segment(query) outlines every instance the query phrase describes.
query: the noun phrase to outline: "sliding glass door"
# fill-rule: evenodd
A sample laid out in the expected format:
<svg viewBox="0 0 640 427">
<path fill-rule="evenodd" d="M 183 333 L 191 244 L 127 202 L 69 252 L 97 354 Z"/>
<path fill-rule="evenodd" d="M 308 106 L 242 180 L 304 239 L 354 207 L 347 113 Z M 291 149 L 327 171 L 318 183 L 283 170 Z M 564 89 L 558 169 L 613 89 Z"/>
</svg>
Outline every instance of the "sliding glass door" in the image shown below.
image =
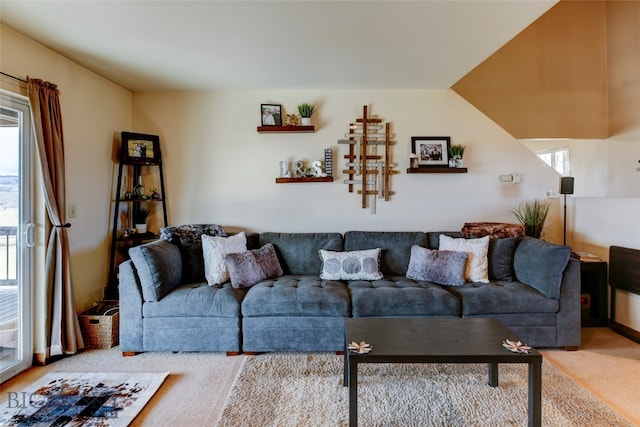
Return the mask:
<svg viewBox="0 0 640 427">
<path fill-rule="evenodd" d="M 0 334 L 0 383 L 31 366 L 32 358 L 32 338 L 31 327 L 32 309 L 31 302 L 32 266 L 31 255 L 33 245 L 31 157 L 32 136 L 28 99 L 4 92 L 0 92 Z"/>
</svg>

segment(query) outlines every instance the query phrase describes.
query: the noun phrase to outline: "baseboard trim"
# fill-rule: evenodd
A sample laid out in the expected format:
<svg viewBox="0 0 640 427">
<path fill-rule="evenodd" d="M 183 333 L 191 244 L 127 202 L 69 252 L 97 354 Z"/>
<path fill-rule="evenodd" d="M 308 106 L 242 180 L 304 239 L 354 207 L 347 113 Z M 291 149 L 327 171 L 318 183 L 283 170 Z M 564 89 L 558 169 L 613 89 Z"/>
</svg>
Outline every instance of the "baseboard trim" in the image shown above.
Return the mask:
<svg viewBox="0 0 640 427">
<path fill-rule="evenodd" d="M 640 332 L 625 325 L 619 323 L 613 320 L 610 320 L 610 328 L 614 331 L 640 344 Z"/>
</svg>

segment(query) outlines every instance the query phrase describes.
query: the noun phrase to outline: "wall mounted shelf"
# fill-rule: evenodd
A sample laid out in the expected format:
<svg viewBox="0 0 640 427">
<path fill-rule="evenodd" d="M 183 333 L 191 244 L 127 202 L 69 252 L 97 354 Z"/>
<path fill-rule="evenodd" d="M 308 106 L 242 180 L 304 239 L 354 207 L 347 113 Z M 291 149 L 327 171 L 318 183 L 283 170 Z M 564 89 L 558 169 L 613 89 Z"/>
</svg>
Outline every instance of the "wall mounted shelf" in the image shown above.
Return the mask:
<svg viewBox="0 0 640 427">
<path fill-rule="evenodd" d="M 260 133 L 311 133 L 315 132 L 315 126 L 258 126 L 256 130 Z"/>
<path fill-rule="evenodd" d="M 406 172 L 409 174 L 436 173 L 467 173 L 469 169 L 465 168 L 461 168 L 439 167 L 427 167 L 423 168 L 408 168 Z"/>
<path fill-rule="evenodd" d="M 304 177 L 282 178 L 275 178 L 275 182 L 279 184 L 286 183 L 300 183 L 323 182 L 333 182 L 333 176 L 328 176 L 326 177 Z"/>
</svg>

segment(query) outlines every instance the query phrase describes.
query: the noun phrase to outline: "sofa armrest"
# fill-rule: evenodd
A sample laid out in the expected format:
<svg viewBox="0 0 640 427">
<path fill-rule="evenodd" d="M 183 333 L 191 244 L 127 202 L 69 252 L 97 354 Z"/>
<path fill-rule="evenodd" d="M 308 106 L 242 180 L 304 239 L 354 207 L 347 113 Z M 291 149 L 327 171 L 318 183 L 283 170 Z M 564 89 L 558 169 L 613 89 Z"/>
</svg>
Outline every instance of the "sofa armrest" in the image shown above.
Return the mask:
<svg viewBox="0 0 640 427">
<path fill-rule="evenodd" d="M 581 287 L 580 264 L 578 260 L 571 258 L 568 263 L 564 271 L 560 289 L 559 310 L 557 318 L 557 343 L 559 347 L 579 347 L 581 339 L 581 314 L 580 299 Z"/>
<path fill-rule="evenodd" d="M 139 352 L 144 351 L 143 342 L 143 320 L 142 309 L 143 301 L 142 290 L 139 277 L 132 261 L 128 260 L 119 265 L 119 300 L 120 322 L 119 329 L 120 335 L 119 339 L 120 345 L 121 352 Z"/>
</svg>

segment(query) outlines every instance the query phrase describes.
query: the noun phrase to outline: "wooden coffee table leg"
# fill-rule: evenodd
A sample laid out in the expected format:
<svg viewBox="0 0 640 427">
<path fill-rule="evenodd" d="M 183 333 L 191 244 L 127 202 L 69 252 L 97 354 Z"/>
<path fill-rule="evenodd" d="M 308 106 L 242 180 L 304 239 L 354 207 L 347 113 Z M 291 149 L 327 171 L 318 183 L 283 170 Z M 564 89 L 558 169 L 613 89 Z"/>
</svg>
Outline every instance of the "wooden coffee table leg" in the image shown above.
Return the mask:
<svg viewBox="0 0 640 427">
<path fill-rule="evenodd" d="M 488 381 L 489 385 L 493 387 L 497 387 L 499 382 L 498 377 L 498 363 L 488 363 L 488 377 L 489 375 Z"/>
<path fill-rule="evenodd" d="M 541 427 L 541 414 L 542 410 L 541 406 L 541 361 L 535 361 L 530 363 L 529 364 L 529 382 L 528 405 L 528 423 L 529 427 Z"/>
</svg>

